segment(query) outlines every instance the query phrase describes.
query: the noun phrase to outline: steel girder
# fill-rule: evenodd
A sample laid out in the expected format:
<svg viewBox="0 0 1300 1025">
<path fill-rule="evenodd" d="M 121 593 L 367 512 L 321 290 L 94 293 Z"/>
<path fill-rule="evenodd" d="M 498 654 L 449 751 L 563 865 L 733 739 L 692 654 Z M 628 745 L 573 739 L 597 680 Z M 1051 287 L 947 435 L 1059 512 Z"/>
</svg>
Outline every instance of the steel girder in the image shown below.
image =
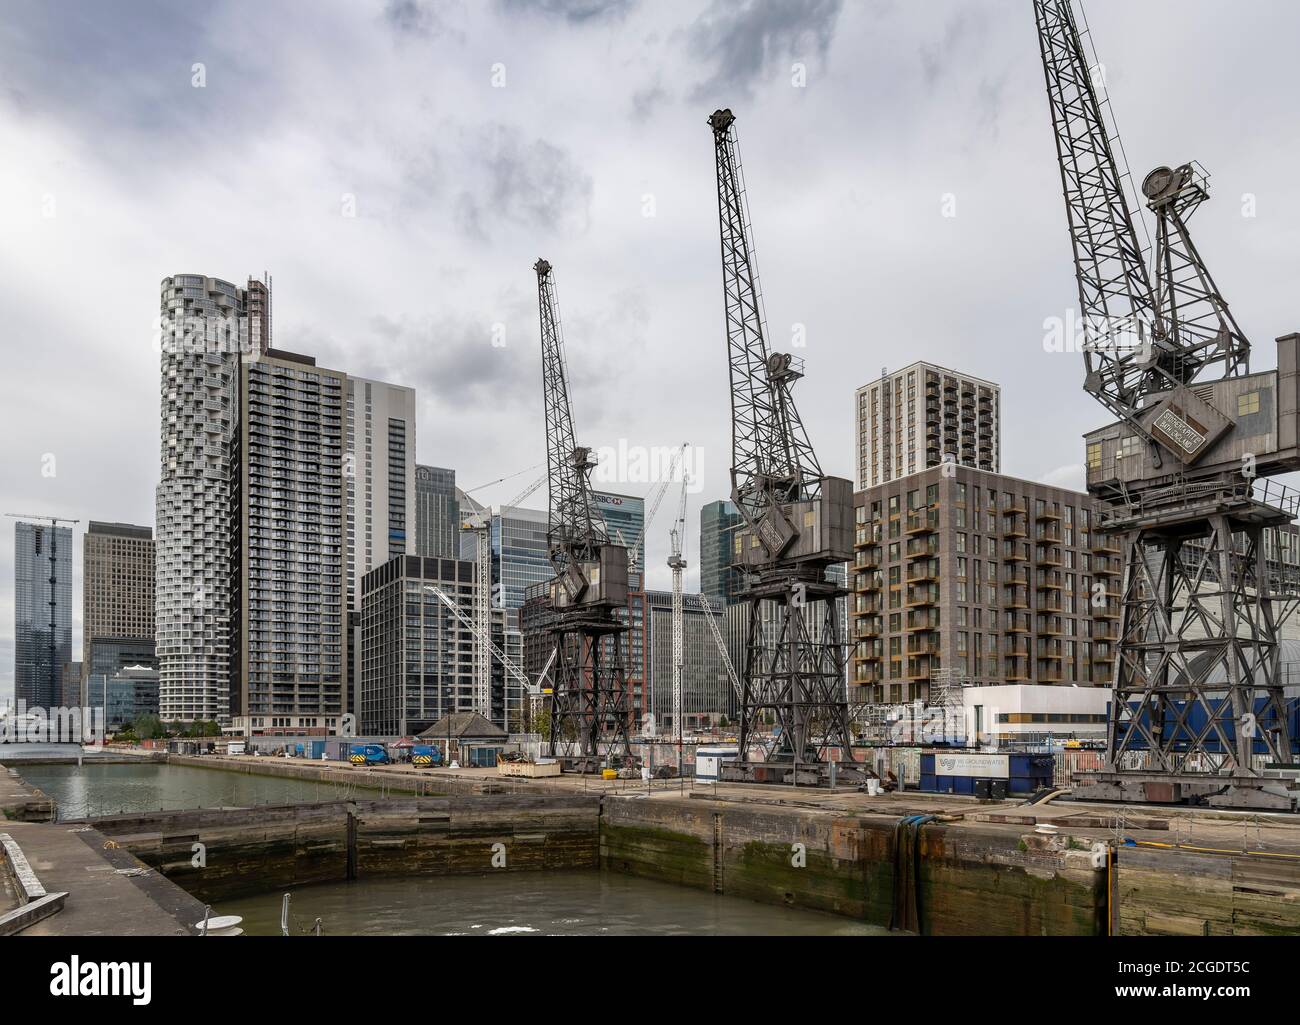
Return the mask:
<svg viewBox="0 0 1300 1025">
<path fill-rule="evenodd" d="M 1139 528 L 1122 535 L 1126 564 L 1119 644 L 1108 733 L 1108 771 L 1135 781 L 1175 773 L 1191 782 L 1197 779 L 1259 777 L 1251 758 L 1259 744 L 1272 763 L 1290 764 L 1291 744 L 1279 664 L 1279 650 L 1269 565 L 1265 558 L 1261 524 L 1236 524 L 1225 511 L 1205 521 L 1207 533 L 1190 554 L 1183 539 L 1159 528 Z"/>
<path fill-rule="evenodd" d="M 795 766 L 825 764 L 829 748 L 839 748 L 848 758 L 852 743 L 845 690 L 846 654 L 836 601 L 845 591 L 829 584 L 796 592 L 806 597 L 803 606 L 792 599 L 791 588 L 748 595 L 749 615 L 742 693 L 739 741 L 740 758 L 743 763 L 755 737 L 767 731 L 769 712 L 777 729 L 775 738 L 766 746 L 762 761 L 790 763 Z"/>
</svg>

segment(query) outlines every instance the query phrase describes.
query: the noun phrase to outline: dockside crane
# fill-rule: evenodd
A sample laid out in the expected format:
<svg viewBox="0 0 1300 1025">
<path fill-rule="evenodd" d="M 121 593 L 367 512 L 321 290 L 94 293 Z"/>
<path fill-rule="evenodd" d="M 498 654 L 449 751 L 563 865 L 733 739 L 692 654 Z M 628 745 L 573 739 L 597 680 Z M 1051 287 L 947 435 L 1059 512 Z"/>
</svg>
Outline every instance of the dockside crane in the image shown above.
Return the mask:
<svg viewBox="0 0 1300 1025">
<path fill-rule="evenodd" d="M 552 708 L 549 743 L 551 753 L 569 767 L 584 772 L 626 761 L 630 757 L 623 639 L 628 626 L 616 613 L 627 607 L 629 562 L 626 547 L 611 542 L 606 526 L 595 507 L 589 476 L 595 465 L 591 449 L 576 444 L 571 408 L 562 329 L 552 264 L 541 258 L 534 264 L 538 287 L 549 492 L 547 541 L 549 559 L 555 574 L 548 591 L 554 644 Z"/>
<path fill-rule="evenodd" d="M 791 388 L 803 375 L 803 362 L 789 354 L 769 352 L 733 112 L 720 108 L 708 118 L 714 141 L 732 430 L 731 498 L 745 523 L 737 532 L 740 548 L 737 563 L 745 578 L 742 600 L 750 607 L 743 669 L 738 760 L 723 768 L 724 778 L 741 781 L 818 783 L 826 777 L 836 748 L 848 763 L 852 756 L 845 688 L 846 644 L 837 601 L 847 589 L 827 579 L 827 568 L 851 558 L 853 521 L 852 486 L 847 479 L 823 475 L 794 401 Z"/>
<path fill-rule="evenodd" d="M 1155 168 L 1140 187 L 1158 228 L 1150 266 L 1138 241 L 1139 209 L 1130 203 L 1118 134 L 1107 119 L 1099 64 L 1087 51 L 1071 0 L 1034 0 L 1034 10 L 1074 260 L 1084 338 L 1085 386 L 1115 421 L 1086 435 L 1087 490 L 1110 505 L 1092 540 L 1094 592 L 1086 596 L 1101 631 L 1118 618 L 1118 635 L 1093 634 L 1094 649 L 1115 640 L 1107 763 L 1075 793 L 1103 799 L 1158 801 L 1203 800 L 1226 807 L 1293 808 L 1295 768 L 1279 665 L 1279 601 L 1273 559 L 1279 560 L 1278 527 L 1293 520 L 1299 497 L 1266 478 L 1300 468 L 1297 379 L 1300 335 L 1278 338 L 1278 371 L 1250 374 L 1250 346 L 1189 233 L 1188 218 L 1208 197 L 1208 176 L 1196 161 Z M 1122 559 L 1123 590 L 1111 592 L 1112 553 Z"/>
</svg>

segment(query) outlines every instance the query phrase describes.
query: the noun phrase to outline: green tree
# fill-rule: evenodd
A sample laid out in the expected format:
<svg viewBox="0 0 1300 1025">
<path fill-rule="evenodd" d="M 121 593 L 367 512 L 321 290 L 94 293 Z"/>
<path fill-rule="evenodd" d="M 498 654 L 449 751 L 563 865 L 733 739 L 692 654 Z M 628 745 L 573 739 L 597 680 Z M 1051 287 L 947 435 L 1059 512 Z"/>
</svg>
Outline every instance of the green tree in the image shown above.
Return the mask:
<svg viewBox="0 0 1300 1025">
<path fill-rule="evenodd" d="M 142 740 L 158 738 L 164 735 L 165 727 L 159 716 L 151 714 L 143 714 L 136 717 L 136 718 L 129 728 L 134 736 Z"/>
</svg>

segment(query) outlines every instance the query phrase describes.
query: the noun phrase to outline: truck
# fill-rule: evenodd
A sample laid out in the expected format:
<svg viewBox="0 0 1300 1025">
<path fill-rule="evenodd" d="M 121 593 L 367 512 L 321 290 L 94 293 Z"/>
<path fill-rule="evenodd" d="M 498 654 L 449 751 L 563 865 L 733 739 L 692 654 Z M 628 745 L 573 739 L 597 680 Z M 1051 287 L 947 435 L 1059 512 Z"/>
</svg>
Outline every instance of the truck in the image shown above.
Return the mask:
<svg viewBox="0 0 1300 1025">
<path fill-rule="evenodd" d="M 442 760 L 441 749 L 434 745 L 414 745 L 411 750 L 411 763 L 418 768 L 430 768 L 440 765 Z"/>
<path fill-rule="evenodd" d="M 351 764 L 361 766 L 386 765 L 390 763 L 390 759 L 386 749 L 382 744 L 359 744 L 351 747 L 349 752 L 348 759 Z"/>
</svg>

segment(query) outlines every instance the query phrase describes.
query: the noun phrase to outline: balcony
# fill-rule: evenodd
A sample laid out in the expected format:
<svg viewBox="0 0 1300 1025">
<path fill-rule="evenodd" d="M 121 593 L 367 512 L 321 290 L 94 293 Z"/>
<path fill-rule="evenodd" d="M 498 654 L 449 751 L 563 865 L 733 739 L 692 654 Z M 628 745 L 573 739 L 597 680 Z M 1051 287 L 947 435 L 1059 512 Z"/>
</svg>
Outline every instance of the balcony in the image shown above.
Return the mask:
<svg viewBox="0 0 1300 1025">
<path fill-rule="evenodd" d="M 856 567 L 863 569 L 878 569 L 881 563 L 882 551 L 882 545 L 874 544 L 858 551 L 856 559 Z"/>
<path fill-rule="evenodd" d="M 909 584 L 926 583 L 939 580 L 939 564 L 937 559 L 915 563 L 909 566 L 906 579 Z"/>
<path fill-rule="evenodd" d="M 1089 551 L 1094 554 L 1105 555 L 1120 555 L 1119 545 L 1110 537 L 1095 530 L 1090 534 Z"/>
<path fill-rule="evenodd" d="M 908 656 L 923 656 L 938 655 L 941 651 L 938 637 L 931 637 L 920 634 L 914 634 L 908 637 L 905 649 Z"/>
<path fill-rule="evenodd" d="M 1094 561 L 1092 569 L 1093 575 L 1097 577 L 1118 577 L 1120 574 L 1120 567 L 1119 560 L 1114 558 L 1101 557 L 1097 557 Z"/>
<path fill-rule="evenodd" d="M 908 587 L 905 597 L 905 605 L 910 608 L 932 606 L 937 605 L 939 601 L 939 587 L 934 584 Z"/>
<path fill-rule="evenodd" d="M 1017 585 L 1003 587 L 1003 606 L 1012 609 L 1029 609 L 1028 586 Z"/>
<path fill-rule="evenodd" d="M 1040 572 L 1036 582 L 1036 588 L 1040 593 L 1061 592 L 1063 585 L 1063 576 L 1059 571 L 1053 570 L 1046 572 Z"/>
<path fill-rule="evenodd" d="M 928 609 L 927 610 L 907 612 L 905 628 L 910 631 L 934 631 L 938 629 L 940 624 L 938 610 Z"/>
<path fill-rule="evenodd" d="M 1047 591 L 1049 592 L 1040 592 L 1036 608 L 1037 611 L 1059 613 L 1064 611 L 1064 604 L 1059 593 Z"/>
<path fill-rule="evenodd" d="M 1038 522 L 1059 522 L 1061 519 L 1061 514 L 1050 506 L 1045 505 L 1041 510 L 1037 510 L 1035 514 L 1035 520 Z"/>
<path fill-rule="evenodd" d="M 928 657 L 908 658 L 904 672 L 904 678 L 910 681 L 928 681 L 931 677 L 931 672 Z"/>
<path fill-rule="evenodd" d="M 1059 567 L 1063 566 L 1061 549 L 1058 547 L 1048 547 L 1039 551 L 1037 558 L 1037 565 L 1041 567 Z"/>
<path fill-rule="evenodd" d="M 1027 542 L 1008 541 L 1004 543 L 1001 557 L 1003 561 L 1008 563 L 1027 562 L 1031 556 L 1030 547 Z"/>
<path fill-rule="evenodd" d="M 908 540 L 905 547 L 905 555 L 909 559 L 927 558 L 938 554 L 938 547 L 937 538 L 916 537 Z"/>
<path fill-rule="evenodd" d="M 1026 634 L 1030 632 L 1032 625 L 1030 616 L 1026 613 L 1013 613 L 1004 628 L 1003 632 L 1009 635 Z"/>
<path fill-rule="evenodd" d="M 905 532 L 910 535 L 932 533 L 938 530 L 939 524 L 939 517 L 938 510 L 934 508 L 924 508 L 926 509 L 911 510 L 907 513 Z"/>
<path fill-rule="evenodd" d="M 1118 619 L 1120 614 L 1120 608 L 1118 602 L 1108 602 L 1104 605 L 1100 606 L 1092 606 L 1092 612 L 1094 620 L 1111 620 Z"/>
<path fill-rule="evenodd" d="M 1024 538 L 1028 537 L 1027 522 L 1027 514 L 1023 508 L 1011 508 L 1003 510 L 1003 535 L 1007 538 Z"/>
<path fill-rule="evenodd" d="M 868 571 L 856 574 L 855 586 L 857 593 L 872 593 L 881 590 L 883 583 L 883 578 L 880 573 Z"/>
<path fill-rule="evenodd" d="M 1040 660 L 1047 659 L 1059 661 L 1064 657 L 1064 642 L 1059 639 L 1040 640 L 1038 647 L 1037 656 Z"/>
<path fill-rule="evenodd" d="M 1062 633 L 1062 622 L 1059 616 L 1049 615 L 1037 617 L 1036 632 L 1042 636 L 1060 636 Z"/>
</svg>

